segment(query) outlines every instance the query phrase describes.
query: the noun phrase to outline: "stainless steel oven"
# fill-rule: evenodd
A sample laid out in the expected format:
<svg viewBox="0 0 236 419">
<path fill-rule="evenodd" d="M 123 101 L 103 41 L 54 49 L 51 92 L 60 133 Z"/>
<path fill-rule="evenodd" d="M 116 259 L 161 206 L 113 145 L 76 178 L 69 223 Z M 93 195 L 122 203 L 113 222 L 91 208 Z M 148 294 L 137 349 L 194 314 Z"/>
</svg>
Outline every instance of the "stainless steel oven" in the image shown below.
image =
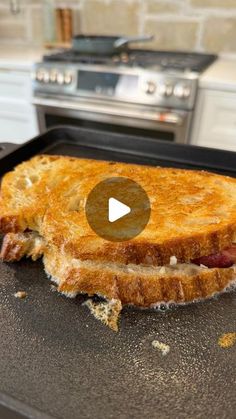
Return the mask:
<svg viewBox="0 0 236 419">
<path fill-rule="evenodd" d="M 108 131 L 139 135 L 145 137 L 149 137 L 182 143 L 186 143 L 188 140 L 192 117 L 192 111 L 188 111 L 160 109 L 124 104 L 119 104 L 109 101 L 104 101 L 101 103 L 91 100 L 85 100 L 79 101 L 61 97 L 56 98 L 44 97 L 35 97 L 33 102 L 36 106 L 40 132 L 42 132 L 51 127 L 59 125 L 66 125 L 81 126 Z"/>
<path fill-rule="evenodd" d="M 119 55 L 109 56 L 84 56 L 72 49 L 65 52 L 45 57 L 44 61 L 35 65 L 33 76 L 34 102 L 37 112 L 41 132 L 50 127 L 58 125 L 70 125 L 91 127 L 102 130 L 132 134 L 183 143 L 188 141 L 197 93 L 199 71 L 210 63 L 214 57 L 209 55 L 138 50 L 130 50 Z"/>
</svg>

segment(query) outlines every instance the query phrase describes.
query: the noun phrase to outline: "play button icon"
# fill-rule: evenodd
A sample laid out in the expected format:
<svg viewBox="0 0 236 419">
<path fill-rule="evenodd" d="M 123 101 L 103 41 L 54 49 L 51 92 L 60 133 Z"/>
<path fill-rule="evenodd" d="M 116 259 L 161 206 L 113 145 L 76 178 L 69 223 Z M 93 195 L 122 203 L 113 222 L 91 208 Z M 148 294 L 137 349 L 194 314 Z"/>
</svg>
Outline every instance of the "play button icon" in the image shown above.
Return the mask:
<svg viewBox="0 0 236 419">
<path fill-rule="evenodd" d="M 109 205 L 108 214 L 108 218 L 110 222 L 114 222 L 123 217 L 131 212 L 131 208 L 114 198 L 109 198 Z"/>
<path fill-rule="evenodd" d="M 148 223 L 150 216 L 150 203 L 147 195 L 144 189 L 137 183 L 129 178 L 121 177 L 112 177 L 104 180 L 97 184 L 90 192 L 87 198 L 85 208 L 86 216 L 88 223 L 94 232 L 99 236 L 110 241 L 125 241 L 130 240 L 141 233 Z"/>
</svg>

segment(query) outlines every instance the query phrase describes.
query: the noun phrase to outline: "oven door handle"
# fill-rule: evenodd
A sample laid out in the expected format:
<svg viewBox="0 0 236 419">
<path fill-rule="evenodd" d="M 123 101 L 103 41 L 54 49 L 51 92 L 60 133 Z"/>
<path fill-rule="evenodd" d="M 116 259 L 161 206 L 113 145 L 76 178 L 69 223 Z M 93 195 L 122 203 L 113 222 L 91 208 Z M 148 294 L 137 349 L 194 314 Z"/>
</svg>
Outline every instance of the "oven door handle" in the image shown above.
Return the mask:
<svg viewBox="0 0 236 419">
<path fill-rule="evenodd" d="M 140 109 L 130 109 L 126 107 L 119 107 L 113 103 L 106 103 L 98 104 L 87 102 L 82 103 L 73 101 L 74 100 L 68 101 L 57 99 L 59 100 L 38 97 L 34 97 L 32 104 L 37 106 L 71 110 L 77 111 L 94 113 L 127 118 L 132 118 L 142 120 L 148 120 L 159 123 L 181 126 L 183 125 L 186 117 L 186 112 L 175 112 L 171 110 L 148 110 L 144 108 Z"/>
</svg>

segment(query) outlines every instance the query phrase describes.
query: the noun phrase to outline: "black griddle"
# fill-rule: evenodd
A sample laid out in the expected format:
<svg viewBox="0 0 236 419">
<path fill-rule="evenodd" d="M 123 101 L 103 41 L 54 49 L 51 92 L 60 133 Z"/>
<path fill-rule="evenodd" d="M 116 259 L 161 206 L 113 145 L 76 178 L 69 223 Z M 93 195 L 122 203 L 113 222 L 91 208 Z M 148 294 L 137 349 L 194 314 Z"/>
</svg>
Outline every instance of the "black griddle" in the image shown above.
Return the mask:
<svg viewBox="0 0 236 419">
<path fill-rule="evenodd" d="M 0 414 L 0 419 L 47 418 L 74 419 L 81 418 L 174 418 L 221 418 L 234 419 L 236 415 L 236 346 L 226 349 L 219 348 L 217 340 L 224 333 L 236 331 L 236 294 L 233 290 L 210 300 L 160 311 L 125 308 L 122 313 L 119 333 L 114 333 L 92 317 L 83 303 L 83 298 L 67 299 L 53 290 L 44 272 L 41 261 L 34 262 L 24 260 L 14 264 L 0 263 Z M 38 153 L 60 154 L 164 166 L 185 167 L 192 169 L 205 169 L 236 177 L 236 153 L 182 145 L 170 144 L 166 142 L 82 129 L 59 127 L 51 130 L 21 146 L 5 144 L 0 148 L 0 176 L 22 161 Z M 165 356 L 151 346 L 155 339 L 170 345 L 170 353 Z M 28 295 L 25 300 L 16 299 L 13 294 L 19 290 L 25 290 Z"/>
</svg>

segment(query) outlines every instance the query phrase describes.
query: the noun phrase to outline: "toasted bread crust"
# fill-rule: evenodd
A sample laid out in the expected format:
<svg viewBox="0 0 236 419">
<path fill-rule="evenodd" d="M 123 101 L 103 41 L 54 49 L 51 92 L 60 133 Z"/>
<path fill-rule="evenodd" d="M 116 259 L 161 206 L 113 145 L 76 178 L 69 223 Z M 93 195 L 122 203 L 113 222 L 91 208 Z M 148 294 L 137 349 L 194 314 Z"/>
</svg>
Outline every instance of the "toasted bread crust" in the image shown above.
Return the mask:
<svg viewBox="0 0 236 419">
<path fill-rule="evenodd" d="M 26 225 L 25 224 L 20 222 L 20 217 L 19 215 L 15 216 L 14 215 L 10 216 L 8 215 L 6 216 L 2 215 L 1 217 L 0 215 L 0 232 L 4 233 L 5 234 L 10 232 L 15 233 L 22 231 L 26 228 Z"/>
<path fill-rule="evenodd" d="M 182 275 L 180 277 L 176 275 L 172 276 L 162 276 L 157 278 L 153 276 L 141 277 L 136 275 L 124 274 L 115 275 L 111 272 L 91 271 L 87 269 L 80 269 L 76 270 L 70 270 L 67 277 L 58 288 L 59 292 L 68 293 L 81 292 L 90 295 L 98 294 L 109 299 L 114 298 L 120 300 L 123 305 L 133 305 L 141 307 L 147 307 L 164 302 L 173 302 L 178 303 L 191 302 L 195 300 L 212 296 L 216 293 L 224 290 L 234 279 L 234 273 L 229 269 L 215 269 L 210 272 L 203 272 L 199 275 L 190 277 Z"/>
<path fill-rule="evenodd" d="M 36 233 L 32 232 L 28 232 L 26 233 L 19 233 L 17 234 L 13 233 L 9 233 L 4 236 L 1 249 L 0 255 L 0 259 L 6 262 L 13 262 L 18 261 L 25 256 L 30 257 L 34 260 L 36 260 L 43 255 L 44 250 L 45 246 L 43 239 L 39 237 Z"/>
<path fill-rule="evenodd" d="M 132 269 L 123 271 L 120 269 L 114 269 L 105 265 L 96 267 L 96 263 L 91 266 L 87 266 L 82 263 L 77 264 L 69 258 L 63 259 L 56 253 L 46 252 L 44 259 L 45 271 L 58 283 L 58 290 L 63 293 L 70 295 L 75 295 L 78 293 L 88 294 L 90 296 L 97 294 L 109 299 L 121 300 L 122 305 L 131 304 L 142 307 L 148 307 L 163 302 L 170 302 L 181 303 L 188 302 L 203 298 L 209 297 L 223 290 L 231 284 L 235 279 L 235 272 L 234 268 L 219 269 L 195 269 L 192 274 L 182 270 L 171 273 L 163 274 L 159 272 L 155 273 L 146 272 L 132 272 Z"/>
<path fill-rule="evenodd" d="M 189 238 L 177 238 L 173 240 L 167 240 L 161 244 L 145 242 L 128 241 L 121 244 L 115 243 L 106 243 L 102 246 L 98 246 L 96 252 L 86 246 L 86 243 L 81 242 L 79 245 L 69 241 L 54 240 L 53 244 L 59 248 L 63 247 L 72 257 L 84 260 L 96 260 L 100 262 L 114 262 L 128 264 L 143 264 L 153 266 L 160 266 L 168 264 L 171 256 L 175 255 L 179 263 L 188 262 L 194 259 L 219 252 L 224 249 L 231 246 L 235 238 L 235 233 L 236 225 L 229 225 L 220 229 L 216 232 L 209 232 L 207 236 L 197 234 Z"/>
<path fill-rule="evenodd" d="M 118 163 L 114 163 L 55 156 L 38 156 L 18 166 L 4 177 L 1 188 L 0 211 L 0 229 L 4 232 L 19 232 L 28 228 L 37 231 L 51 244 L 57 247 L 59 251 L 65 250 L 70 256 L 84 260 L 110 261 L 120 263 L 131 263 L 153 265 L 167 265 L 171 256 L 175 255 L 179 262 L 184 262 L 220 251 L 229 246 L 236 240 L 236 179 L 205 172 L 140 166 Z M 84 211 L 84 202 L 91 189 L 100 181 L 112 176 L 124 176 L 138 182 L 147 192 L 151 201 L 151 218 L 145 230 L 137 237 L 127 242 L 118 243 L 108 242 L 96 236 L 87 223 Z"/>
<path fill-rule="evenodd" d="M 101 265 L 94 262 L 89 264 L 73 259 L 67 254 L 58 252 L 57 247 L 48 247 L 38 235 L 32 232 L 25 233 L 9 233 L 4 238 L 0 255 L 3 260 L 8 262 L 20 260 L 23 256 L 30 257 L 35 260 L 44 253 L 44 263 L 46 272 L 57 282 L 59 291 L 69 296 L 83 293 L 92 296 L 97 294 L 109 299 L 119 300 L 123 305 L 130 304 L 142 307 L 148 307 L 163 302 L 171 302 L 182 303 L 212 296 L 228 287 L 235 280 L 236 272 L 234 267 L 224 269 L 220 268 L 210 269 L 201 268 L 191 265 L 184 265 L 182 270 L 173 269 L 170 273 L 170 268 L 166 267 L 166 273 L 161 273 L 160 268 L 128 265 L 106 264 Z"/>
</svg>

